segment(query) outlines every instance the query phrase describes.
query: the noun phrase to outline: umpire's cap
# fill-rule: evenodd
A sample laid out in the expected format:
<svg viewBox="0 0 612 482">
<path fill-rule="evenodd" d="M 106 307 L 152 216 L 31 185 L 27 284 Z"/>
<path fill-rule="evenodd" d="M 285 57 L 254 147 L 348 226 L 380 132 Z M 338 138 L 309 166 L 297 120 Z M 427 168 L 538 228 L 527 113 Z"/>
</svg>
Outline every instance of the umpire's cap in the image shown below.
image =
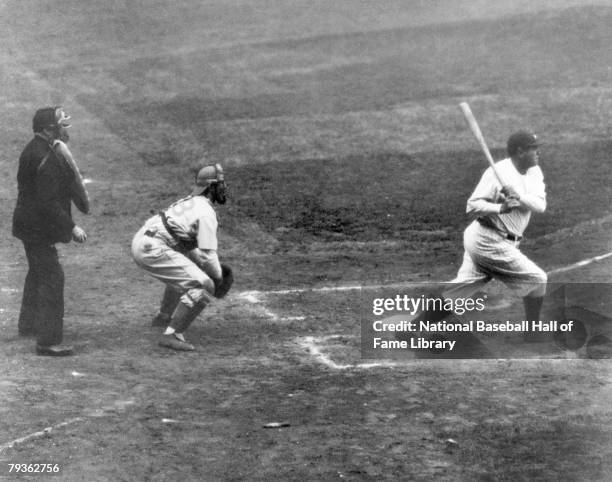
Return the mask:
<svg viewBox="0 0 612 482">
<path fill-rule="evenodd" d="M 521 130 L 514 133 L 508 138 L 507 145 L 507 151 L 510 156 L 515 155 L 520 147 L 525 150 L 531 147 L 537 147 L 541 145 L 537 137 L 534 133 L 525 130 Z"/>
<path fill-rule="evenodd" d="M 45 107 L 37 110 L 33 118 L 33 130 L 35 133 L 40 132 L 47 128 L 57 127 L 61 126 L 67 128 L 71 126 L 69 121 L 71 117 L 67 115 L 61 106 L 55 106 L 53 107 Z"/>
<path fill-rule="evenodd" d="M 224 181 L 224 174 L 222 166 L 218 164 L 203 167 L 196 173 L 195 185 L 192 191 L 192 195 L 199 195 L 212 184 Z"/>
</svg>

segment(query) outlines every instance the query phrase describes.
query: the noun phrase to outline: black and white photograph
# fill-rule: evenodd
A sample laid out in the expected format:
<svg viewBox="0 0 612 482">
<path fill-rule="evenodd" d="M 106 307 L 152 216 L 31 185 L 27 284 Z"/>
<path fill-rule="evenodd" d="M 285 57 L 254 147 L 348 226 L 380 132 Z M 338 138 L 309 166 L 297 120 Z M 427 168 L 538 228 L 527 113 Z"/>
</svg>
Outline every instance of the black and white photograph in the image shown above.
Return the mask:
<svg viewBox="0 0 612 482">
<path fill-rule="evenodd" d="M 0 0 L 0 95 L 3 107 L 0 203 L 4 225 L 0 253 L 0 480 L 105 481 L 610 481 L 612 471 L 612 0 Z"/>
</svg>

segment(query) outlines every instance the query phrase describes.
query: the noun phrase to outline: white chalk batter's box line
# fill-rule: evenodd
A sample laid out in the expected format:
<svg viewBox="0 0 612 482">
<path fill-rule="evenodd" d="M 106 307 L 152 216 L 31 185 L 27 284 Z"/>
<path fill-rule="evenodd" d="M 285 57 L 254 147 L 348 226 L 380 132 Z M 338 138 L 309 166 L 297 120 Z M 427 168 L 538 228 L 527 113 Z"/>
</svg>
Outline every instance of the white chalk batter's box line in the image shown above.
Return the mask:
<svg viewBox="0 0 612 482">
<path fill-rule="evenodd" d="M 444 283 L 441 281 L 431 281 L 429 282 L 403 282 L 386 284 L 370 285 L 346 285 L 311 288 L 298 288 L 277 290 L 261 291 L 254 290 L 241 292 L 237 295 L 243 299 L 252 303 L 262 303 L 262 297 L 270 295 L 285 295 L 305 293 L 316 293 L 337 292 L 363 290 L 372 290 L 402 288 Z M 595 262 L 601 261 L 612 256 L 612 251 L 605 254 L 593 257 L 565 266 L 548 271 L 548 276 L 553 276 L 565 272 L 580 268 Z"/>
<path fill-rule="evenodd" d="M 298 337 L 296 340 L 297 345 L 304 350 L 317 361 L 328 367 L 336 370 L 357 369 L 386 368 L 405 367 L 410 365 L 415 360 L 395 361 L 385 360 L 352 364 L 340 364 L 335 362 L 328 354 L 324 352 L 323 345 L 328 341 L 339 339 L 344 339 L 348 338 L 355 339 L 359 337 L 346 335 L 335 334 L 333 335 L 320 336 L 318 337 L 312 336 Z"/>
<path fill-rule="evenodd" d="M 267 308 L 262 298 L 268 295 L 283 295 L 310 292 L 333 292 L 357 290 L 374 290 L 384 288 L 414 287 L 416 283 L 395 283 L 386 285 L 354 285 L 305 289 L 293 289 L 269 291 L 251 291 L 239 293 L 239 297 L 251 303 L 259 305 L 265 315 L 274 321 L 305 320 L 304 316 L 288 317 L 282 317 Z M 330 368 L 338 370 L 355 369 L 386 368 L 405 367 L 414 362 L 414 360 L 398 361 L 380 361 L 351 364 L 338 364 L 327 354 L 323 350 L 321 344 L 334 339 L 344 338 L 348 336 L 335 334 L 317 337 L 309 336 L 297 338 L 296 343 L 302 349 L 306 350 L 309 355 L 322 364 Z M 586 259 L 563 267 L 557 268 L 548 272 L 549 276 L 569 271 L 612 257 L 612 252 Z"/>
<path fill-rule="evenodd" d="M 356 340 L 360 337 L 356 335 L 334 334 L 321 336 L 305 336 L 295 338 L 295 343 L 301 352 L 305 352 L 319 363 L 324 365 L 333 370 L 364 370 L 376 368 L 386 368 L 390 369 L 401 368 L 413 368 L 420 363 L 439 363 L 444 367 L 448 367 L 448 363 L 472 363 L 477 364 L 478 368 L 482 368 L 482 363 L 486 362 L 503 363 L 511 360 L 514 363 L 527 363 L 531 364 L 535 361 L 551 361 L 556 362 L 561 361 L 565 362 L 580 359 L 570 351 L 565 352 L 563 358 L 500 358 L 480 359 L 476 358 L 472 359 L 444 359 L 428 358 L 420 359 L 415 356 L 396 361 L 383 359 L 368 362 L 350 363 L 343 364 L 334 361 L 326 348 L 329 342 L 336 340 L 347 339 Z"/>
</svg>

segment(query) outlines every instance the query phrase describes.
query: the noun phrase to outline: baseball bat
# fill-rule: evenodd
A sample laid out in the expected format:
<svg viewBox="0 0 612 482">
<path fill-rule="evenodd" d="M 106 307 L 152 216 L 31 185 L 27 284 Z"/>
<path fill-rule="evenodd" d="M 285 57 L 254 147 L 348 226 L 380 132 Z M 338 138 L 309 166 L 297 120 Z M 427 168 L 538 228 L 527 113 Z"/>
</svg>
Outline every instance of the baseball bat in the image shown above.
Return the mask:
<svg viewBox="0 0 612 482">
<path fill-rule="evenodd" d="M 505 186 L 495 166 L 495 164 L 491 154 L 486 144 L 484 137 L 474 116 L 467 101 L 459 104 L 459 105 L 468 124 L 474 136 L 478 142 L 488 162 L 492 169 L 495 176 L 501 185 L 501 186 Z"/>
</svg>

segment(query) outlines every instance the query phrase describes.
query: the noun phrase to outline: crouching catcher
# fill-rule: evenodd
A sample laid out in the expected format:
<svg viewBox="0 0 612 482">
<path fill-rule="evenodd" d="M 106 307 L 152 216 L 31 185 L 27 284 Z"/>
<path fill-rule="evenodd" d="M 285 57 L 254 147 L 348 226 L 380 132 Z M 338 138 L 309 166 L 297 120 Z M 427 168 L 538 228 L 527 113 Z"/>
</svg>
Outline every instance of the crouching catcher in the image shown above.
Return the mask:
<svg viewBox="0 0 612 482">
<path fill-rule="evenodd" d="M 132 255 L 137 265 L 166 285 L 159 312 L 152 321 L 152 325 L 166 327 L 159 344 L 175 350 L 192 351 L 195 347 L 186 341 L 184 332 L 214 297 L 221 298 L 227 294 L 233 282 L 233 273 L 229 266 L 220 264 L 217 252 L 217 236 L 218 222 L 213 203 L 222 204 L 226 203 L 226 187 L 222 166 L 218 164 L 201 168 L 196 175 L 196 185 L 190 195 L 177 201 L 167 209 L 149 218 L 132 239 Z"/>
</svg>

